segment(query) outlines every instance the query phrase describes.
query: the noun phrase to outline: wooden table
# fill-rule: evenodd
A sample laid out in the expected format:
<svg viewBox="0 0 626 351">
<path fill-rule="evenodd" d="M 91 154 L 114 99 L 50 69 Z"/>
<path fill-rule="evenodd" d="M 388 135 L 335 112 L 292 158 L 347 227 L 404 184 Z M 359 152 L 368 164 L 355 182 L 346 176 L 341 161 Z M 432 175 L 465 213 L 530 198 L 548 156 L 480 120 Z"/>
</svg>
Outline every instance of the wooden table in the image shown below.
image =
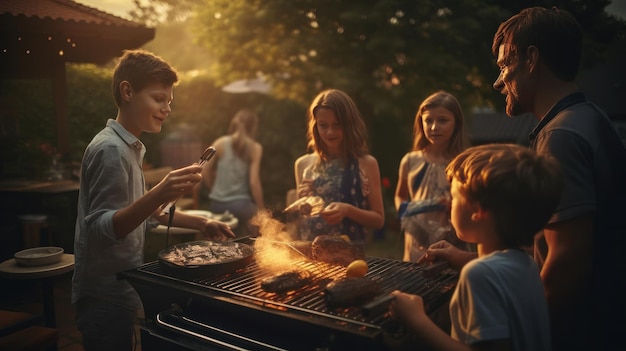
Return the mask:
<svg viewBox="0 0 626 351">
<path fill-rule="evenodd" d="M 17 180 L 0 181 L 0 192 L 21 192 L 44 193 L 48 193 L 52 194 L 57 193 L 61 193 L 71 191 L 79 191 L 79 182 L 72 180 L 48 181 Z"/>
<path fill-rule="evenodd" d="M 0 276 L 11 279 L 28 280 L 36 280 L 42 283 L 42 293 L 44 316 L 44 320 L 47 327 L 56 328 L 56 319 L 54 301 L 54 278 L 63 274 L 73 271 L 74 267 L 74 255 L 70 254 L 63 254 L 62 260 L 52 265 L 32 266 L 22 266 L 17 264 L 14 258 L 12 258 L 0 263 Z"/>
</svg>

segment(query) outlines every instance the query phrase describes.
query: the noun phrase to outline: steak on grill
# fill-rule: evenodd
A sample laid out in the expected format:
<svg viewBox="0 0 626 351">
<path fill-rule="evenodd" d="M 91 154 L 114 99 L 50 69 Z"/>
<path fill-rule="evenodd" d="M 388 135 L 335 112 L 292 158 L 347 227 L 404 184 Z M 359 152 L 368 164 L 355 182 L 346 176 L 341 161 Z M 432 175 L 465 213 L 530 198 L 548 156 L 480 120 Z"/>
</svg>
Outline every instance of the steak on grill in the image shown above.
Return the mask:
<svg viewBox="0 0 626 351">
<path fill-rule="evenodd" d="M 340 236 L 326 235 L 319 235 L 313 240 L 311 249 L 313 259 L 324 262 L 345 266 L 349 265 L 353 261 L 359 259 L 365 259 L 365 249 L 363 243 L 355 243 L 347 241 Z"/>
<path fill-rule="evenodd" d="M 381 290 L 379 284 L 367 277 L 346 277 L 332 282 L 327 285 L 325 291 L 326 303 L 330 308 L 356 306 L 361 305 L 375 297 Z"/>
<path fill-rule="evenodd" d="M 300 271 L 289 271 L 273 276 L 265 278 L 261 281 L 261 287 L 264 291 L 272 293 L 283 293 L 301 288 L 311 281 L 311 277 L 308 272 Z"/>
</svg>

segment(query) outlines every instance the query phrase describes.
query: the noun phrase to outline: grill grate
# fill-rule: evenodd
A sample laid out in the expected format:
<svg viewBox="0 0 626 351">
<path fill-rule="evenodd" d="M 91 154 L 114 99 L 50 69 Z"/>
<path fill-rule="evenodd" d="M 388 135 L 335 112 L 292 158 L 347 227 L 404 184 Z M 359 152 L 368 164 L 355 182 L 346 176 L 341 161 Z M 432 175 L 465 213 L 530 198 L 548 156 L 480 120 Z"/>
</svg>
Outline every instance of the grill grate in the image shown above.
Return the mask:
<svg viewBox="0 0 626 351">
<path fill-rule="evenodd" d="M 345 268 L 312 261 L 300 261 L 294 262 L 295 269 L 309 271 L 313 277 L 312 283 L 298 290 L 283 294 L 268 293 L 261 289 L 259 281 L 276 273 L 264 269 L 254 262 L 231 274 L 213 277 L 198 277 L 190 279 L 182 279 L 162 271 L 157 261 L 140 266 L 137 271 L 162 279 L 172 280 L 180 284 L 197 286 L 225 296 L 270 308 L 300 313 L 313 314 L 360 326 L 379 329 L 386 317 L 382 315 L 366 317 L 358 307 L 330 309 L 326 306 L 324 292 L 326 284 L 345 275 Z M 378 283 L 382 289 L 376 299 L 384 297 L 394 290 L 399 290 L 423 296 L 428 313 L 430 305 L 435 309 L 456 283 L 457 273 L 448 269 L 433 277 L 424 277 L 423 267 L 414 263 L 404 262 L 384 258 L 370 257 L 366 259 L 369 269 L 367 276 Z"/>
</svg>

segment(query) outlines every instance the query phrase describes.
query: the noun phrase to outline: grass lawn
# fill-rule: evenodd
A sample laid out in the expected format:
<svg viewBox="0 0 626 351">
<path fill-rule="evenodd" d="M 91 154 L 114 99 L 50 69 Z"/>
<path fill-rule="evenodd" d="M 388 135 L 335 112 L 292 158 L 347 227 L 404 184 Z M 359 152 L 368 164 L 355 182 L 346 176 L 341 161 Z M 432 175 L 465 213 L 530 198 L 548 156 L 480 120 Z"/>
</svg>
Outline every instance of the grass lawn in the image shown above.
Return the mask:
<svg viewBox="0 0 626 351">
<path fill-rule="evenodd" d="M 372 233 L 368 234 L 368 237 L 366 249 L 366 255 L 370 256 L 402 260 L 403 252 L 403 233 L 393 230 L 387 229 L 383 235 L 375 237 Z"/>
</svg>

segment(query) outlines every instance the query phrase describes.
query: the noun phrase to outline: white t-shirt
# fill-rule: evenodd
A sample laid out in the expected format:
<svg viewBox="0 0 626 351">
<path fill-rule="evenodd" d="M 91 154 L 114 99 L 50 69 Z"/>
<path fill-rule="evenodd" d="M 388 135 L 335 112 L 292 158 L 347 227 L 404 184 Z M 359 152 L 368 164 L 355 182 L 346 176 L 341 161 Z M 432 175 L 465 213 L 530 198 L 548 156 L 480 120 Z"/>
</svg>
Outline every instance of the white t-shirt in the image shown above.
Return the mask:
<svg viewBox="0 0 626 351">
<path fill-rule="evenodd" d="M 462 269 L 458 283 L 450 303 L 450 313 L 452 326 L 451 337 L 466 344 L 473 344 L 480 341 L 504 339 L 511 339 L 514 350 L 550 351 L 551 345 L 549 319 L 546 299 L 538 267 L 530 255 L 520 250 L 495 251 L 488 255 L 471 261 Z"/>
</svg>

